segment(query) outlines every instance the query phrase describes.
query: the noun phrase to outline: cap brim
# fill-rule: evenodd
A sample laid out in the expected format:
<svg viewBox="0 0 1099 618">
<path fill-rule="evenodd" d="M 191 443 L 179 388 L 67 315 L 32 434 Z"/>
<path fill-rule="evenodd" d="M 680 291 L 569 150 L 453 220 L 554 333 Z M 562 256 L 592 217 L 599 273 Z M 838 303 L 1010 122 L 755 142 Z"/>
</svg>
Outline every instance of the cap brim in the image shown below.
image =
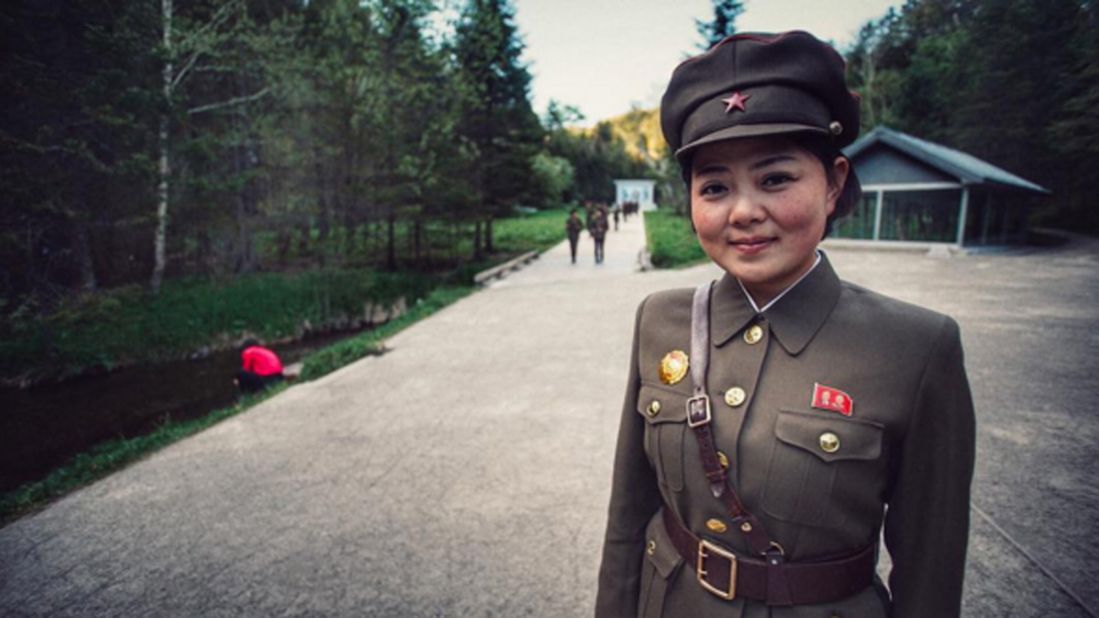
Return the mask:
<svg viewBox="0 0 1099 618">
<path fill-rule="evenodd" d="M 677 159 L 699 146 L 729 139 L 799 132 L 814 132 L 828 135 L 829 131 L 823 127 L 793 123 L 767 123 L 765 124 L 743 124 L 725 128 L 706 135 L 683 146 L 674 153 Z"/>
</svg>

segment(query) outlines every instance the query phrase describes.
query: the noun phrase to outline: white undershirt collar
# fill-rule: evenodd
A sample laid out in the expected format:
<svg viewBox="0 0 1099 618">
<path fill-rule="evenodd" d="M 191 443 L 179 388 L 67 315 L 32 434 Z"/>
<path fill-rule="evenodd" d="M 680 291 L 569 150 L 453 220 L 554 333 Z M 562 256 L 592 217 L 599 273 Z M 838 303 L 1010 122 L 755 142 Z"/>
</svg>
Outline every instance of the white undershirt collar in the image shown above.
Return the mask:
<svg viewBox="0 0 1099 618">
<path fill-rule="evenodd" d="M 738 278 L 737 281 L 752 307 L 758 315 L 766 311 L 776 304 L 779 300 L 795 287 L 805 278 L 821 263 L 822 259 L 821 253 L 818 249 L 816 252 L 816 259 L 813 265 L 800 277 L 793 283 L 768 302 L 764 307 L 760 308 L 752 296 Z"/>
</svg>

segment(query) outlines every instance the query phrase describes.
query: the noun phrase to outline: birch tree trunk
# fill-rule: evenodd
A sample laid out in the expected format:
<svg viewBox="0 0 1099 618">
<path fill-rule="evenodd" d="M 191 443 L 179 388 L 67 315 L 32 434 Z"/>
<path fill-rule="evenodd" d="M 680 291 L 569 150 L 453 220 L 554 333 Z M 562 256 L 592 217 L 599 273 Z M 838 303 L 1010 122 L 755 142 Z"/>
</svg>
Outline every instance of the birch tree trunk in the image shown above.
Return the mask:
<svg viewBox="0 0 1099 618">
<path fill-rule="evenodd" d="M 169 121 L 169 107 L 171 100 L 172 89 L 171 34 L 172 0 L 161 0 L 163 27 L 163 42 L 166 58 L 162 72 L 164 104 L 160 117 L 159 132 L 159 147 L 160 151 L 157 220 L 154 238 L 154 266 L 150 284 L 153 293 L 158 294 L 162 283 L 166 264 L 165 250 L 168 210 L 170 166 L 168 137 Z"/>
</svg>

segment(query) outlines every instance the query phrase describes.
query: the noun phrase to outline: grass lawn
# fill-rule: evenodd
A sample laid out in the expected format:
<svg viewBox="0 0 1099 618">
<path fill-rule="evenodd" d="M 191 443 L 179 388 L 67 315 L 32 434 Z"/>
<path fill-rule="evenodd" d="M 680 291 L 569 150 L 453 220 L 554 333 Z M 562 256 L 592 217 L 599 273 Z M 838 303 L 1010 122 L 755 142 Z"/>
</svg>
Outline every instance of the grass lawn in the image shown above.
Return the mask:
<svg viewBox="0 0 1099 618">
<path fill-rule="evenodd" d="M 690 221 L 687 217 L 676 214 L 673 210 L 661 208 L 655 211 L 644 212 L 647 242 L 653 265 L 659 268 L 676 268 L 694 265 L 707 259 L 691 227 Z"/>
<path fill-rule="evenodd" d="M 498 220 L 494 224 L 494 239 L 497 251 L 519 254 L 532 250 L 544 251 L 565 239 L 565 222 L 568 216 L 569 208 L 564 207 L 540 212 Z"/>
</svg>

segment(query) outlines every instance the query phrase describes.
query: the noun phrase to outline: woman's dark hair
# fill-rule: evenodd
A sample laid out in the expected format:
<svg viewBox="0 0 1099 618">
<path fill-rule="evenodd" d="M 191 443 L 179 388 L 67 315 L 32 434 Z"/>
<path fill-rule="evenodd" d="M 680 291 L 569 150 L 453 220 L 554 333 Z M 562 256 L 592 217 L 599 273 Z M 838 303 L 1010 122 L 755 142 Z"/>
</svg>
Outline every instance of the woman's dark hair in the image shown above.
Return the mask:
<svg viewBox="0 0 1099 618">
<path fill-rule="evenodd" d="M 794 143 L 812 154 L 822 163 L 829 186 L 835 186 L 836 182 L 834 162 L 839 157 L 847 158 L 827 137 L 813 133 L 802 133 L 791 137 Z M 847 215 L 855 209 L 862 196 L 861 184 L 853 166 L 848 158 L 849 167 L 848 174 L 842 191 L 837 198 L 834 211 L 827 219 L 822 239 L 829 235 L 835 221 Z"/>
<path fill-rule="evenodd" d="M 829 137 L 815 133 L 806 132 L 783 135 L 795 145 L 807 151 L 821 162 L 829 185 L 835 187 L 836 181 L 834 162 L 839 157 L 848 158 L 834 144 Z M 827 219 L 822 239 L 829 235 L 835 221 L 847 215 L 856 207 L 862 196 L 862 188 L 853 165 L 849 165 L 849 171 L 842 192 L 837 198 L 834 211 Z M 690 188 L 692 157 L 688 154 L 680 159 L 681 173 L 687 188 L 687 211 L 690 215 Z"/>
<path fill-rule="evenodd" d="M 257 339 L 250 337 L 243 340 L 240 344 L 240 350 L 243 351 L 248 348 L 261 345 Z"/>
</svg>

